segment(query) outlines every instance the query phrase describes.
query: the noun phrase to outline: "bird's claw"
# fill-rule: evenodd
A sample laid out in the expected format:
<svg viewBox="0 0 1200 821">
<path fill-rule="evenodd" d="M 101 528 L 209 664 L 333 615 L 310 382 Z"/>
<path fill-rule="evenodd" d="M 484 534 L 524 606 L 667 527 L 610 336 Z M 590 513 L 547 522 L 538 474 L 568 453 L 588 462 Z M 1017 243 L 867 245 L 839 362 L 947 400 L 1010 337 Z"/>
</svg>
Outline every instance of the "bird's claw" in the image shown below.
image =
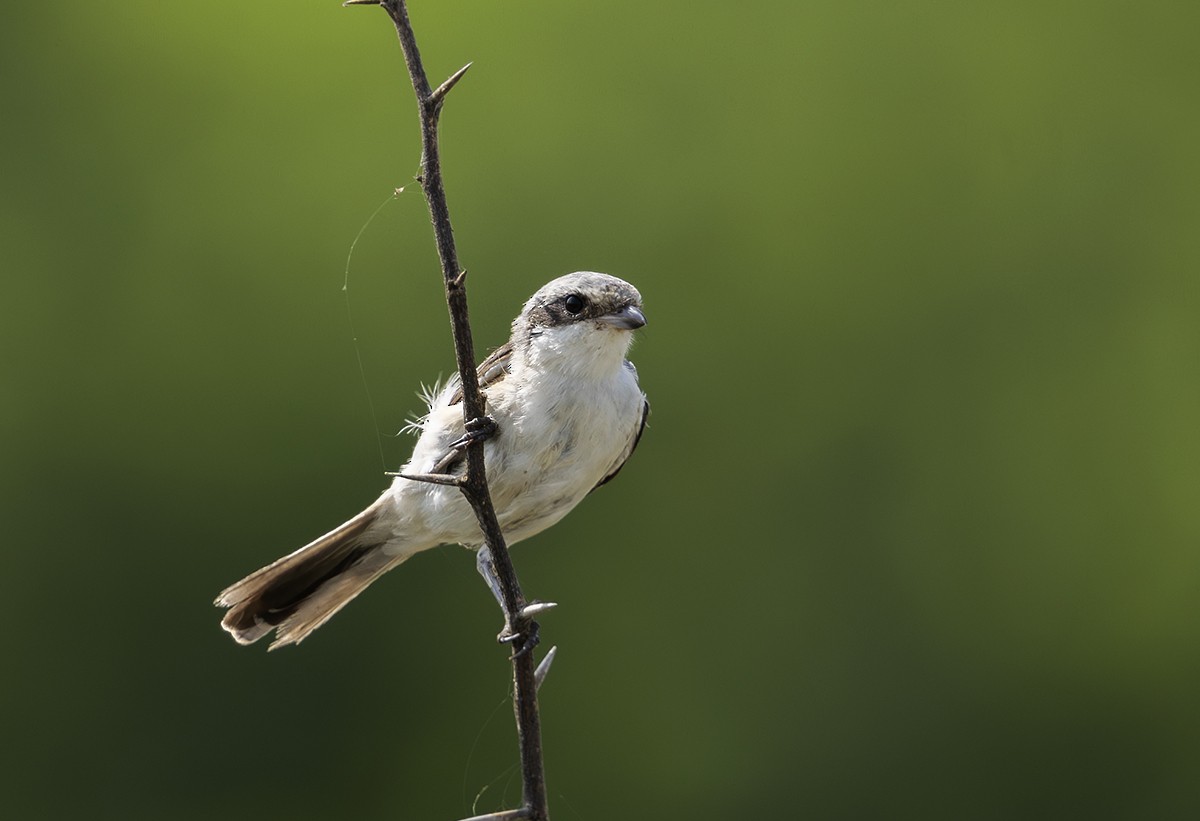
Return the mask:
<svg viewBox="0 0 1200 821">
<path fill-rule="evenodd" d="M 503 629 L 497 636 L 497 642 L 504 644 L 512 644 L 520 641 L 520 645 L 510 658 L 515 659 L 522 657 L 534 648 L 540 641 L 540 625 L 535 621 L 530 620 L 525 623 L 523 630 L 515 630 L 507 620 Z"/>
<path fill-rule="evenodd" d="M 475 441 L 485 441 L 495 435 L 498 429 L 498 425 L 495 419 L 489 415 L 469 419 L 465 424 L 465 433 L 449 446 L 453 451 L 462 451 Z"/>
<path fill-rule="evenodd" d="M 541 602 L 536 600 L 522 607 L 518 614 L 517 620 L 519 624 L 523 625 L 523 629 L 515 629 L 510 621 L 506 619 L 506 624 L 497 637 L 498 643 L 509 644 L 522 640 L 524 641 L 511 658 L 520 658 L 536 646 L 540 641 L 540 625 L 534 620 L 535 616 L 557 607 L 557 602 Z"/>
</svg>

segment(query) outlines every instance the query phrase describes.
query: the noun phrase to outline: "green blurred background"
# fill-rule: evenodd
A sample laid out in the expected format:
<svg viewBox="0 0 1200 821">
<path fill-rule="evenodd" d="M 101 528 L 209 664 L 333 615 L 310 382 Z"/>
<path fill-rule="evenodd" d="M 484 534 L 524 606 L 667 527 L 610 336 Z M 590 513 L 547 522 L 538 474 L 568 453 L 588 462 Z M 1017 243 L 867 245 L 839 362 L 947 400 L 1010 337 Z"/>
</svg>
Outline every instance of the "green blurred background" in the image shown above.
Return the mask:
<svg viewBox="0 0 1200 821">
<path fill-rule="evenodd" d="M 527 593 L 563 603 L 543 629 L 561 653 L 543 696 L 547 766 L 555 819 L 1200 818 L 1200 321 L 1200 75 L 1195 4 L 778 2 L 766 4 L 419 1 L 412 14 L 433 77 L 476 63 L 445 109 L 443 142 L 448 190 L 481 353 L 502 341 L 521 302 L 548 278 L 579 268 L 613 272 L 640 286 L 650 320 L 633 353 L 655 412 L 638 454 L 618 480 L 515 554 Z M 225 585 L 337 524 L 374 498 L 410 444 L 389 436 L 420 406 L 413 391 L 453 367 L 429 222 L 416 185 L 387 205 L 361 236 L 349 273 L 353 322 L 379 424 L 372 420 L 341 291 L 348 249 L 371 212 L 418 169 L 416 116 L 393 30 L 382 11 L 318 3 L 66 2 L 10 4 L 0 14 L 0 516 L 3 544 L 0 814 L 13 819 L 450 819 L 514 804 L 520 794 L 499 614 L 465 550 L 442 548 L 387 577 L 298 649 L 238 648 L 220 631 L 211 599 Z"/>
</svg>

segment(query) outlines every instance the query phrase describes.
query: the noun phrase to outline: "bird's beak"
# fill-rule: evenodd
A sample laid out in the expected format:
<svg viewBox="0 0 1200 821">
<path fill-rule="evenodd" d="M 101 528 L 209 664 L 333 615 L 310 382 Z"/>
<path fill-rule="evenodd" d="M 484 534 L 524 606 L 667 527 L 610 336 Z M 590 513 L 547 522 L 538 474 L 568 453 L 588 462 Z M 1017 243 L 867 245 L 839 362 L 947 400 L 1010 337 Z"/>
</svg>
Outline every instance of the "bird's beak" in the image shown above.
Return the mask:
<svg viewBox="0 0 1200 821">
<path fill-rule="evenodd" d="M 598 321 L 606 323 L 616 328 L 626 330 L 633 330 L 645 326 L 647 321 L 641 309 L 631 304 L 618 311 L 599 317 Z"/>
</svg>

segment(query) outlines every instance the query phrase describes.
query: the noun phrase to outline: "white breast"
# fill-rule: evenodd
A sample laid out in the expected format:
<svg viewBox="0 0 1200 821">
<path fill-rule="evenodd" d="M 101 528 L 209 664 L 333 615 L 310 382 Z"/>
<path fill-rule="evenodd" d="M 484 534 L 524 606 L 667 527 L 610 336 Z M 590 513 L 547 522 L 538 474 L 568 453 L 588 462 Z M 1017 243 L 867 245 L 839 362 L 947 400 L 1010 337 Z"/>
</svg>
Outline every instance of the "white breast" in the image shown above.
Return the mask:
<svg viewBox="0 0 1200 821">
<path fill-rule="evenodd" d="M 510 429 L 518 447 L 508 448 L 497 442 L 490 456 L 497 464 L 494 470 L 489 463 L 489 475 L 502 526 L 512 542 L 528 537 L 560 520 L 623 460 L 640 429 L 644 399 L 632 371 L 623 367 L 607 380 L 566 380 L 532 392 L 532 398 L 524 403 L 523 412 L 512 417 Z"/>
<path fill-rule="evenodd" d="M 623 361 L 630 334 L 606 328 L 573 326 L 570 331 L 534 341 L 527 356 L 515 354 L 509 375 L 487 389 L 488 412 L 498 421 L 498 435 L 486 443 L 485 452 L 489 484 L 500 521 L 510 544 L 532 536 L 561 519 L 625 459 L 640 430 L 645 399 L 637 383 L 636 372 Z M 479 545 L 479 530 L 473 514 L 458 490 L 397 479 L 393 489 L 398 515 L 397 527 L 411 541 Z M 446 393 L 435 402 L 410 464 L 420 471 L 425 463 L 436 459 L 454 430 L 462 431 L 462 405 L 448 406 Z"/>
</svg>

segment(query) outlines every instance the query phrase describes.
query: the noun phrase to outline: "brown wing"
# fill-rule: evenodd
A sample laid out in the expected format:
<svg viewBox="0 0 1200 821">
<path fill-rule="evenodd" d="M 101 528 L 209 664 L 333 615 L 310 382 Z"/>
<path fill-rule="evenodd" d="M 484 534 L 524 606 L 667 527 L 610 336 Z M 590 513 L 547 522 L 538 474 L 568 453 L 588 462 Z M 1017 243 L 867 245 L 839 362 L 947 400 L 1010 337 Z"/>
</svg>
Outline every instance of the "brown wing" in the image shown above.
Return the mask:
<svg viewBox="0 0 1200 821">
<path fill-rule="evenodd" d="M 493 351 L 477 367 L 477 372 L 480 388 L 484 389 L 504 378 L 510 370 L 513 351 L 512 342 L 508 342 Z M 451 406 L 461 403 L 463 399 L 463 392 L 461 383 L 452 395 L 449 403 Z"/>
<path fill-rule="evenodd" d="M 644 400 L 643 412 L 639 428 L 631 444 L 619 464 L 593 488 L 593 491 L 611 480 L 618 474 L 635 450 L 645 429 L 650 410 L 650 406 L 648 400 Z"/>
</svg>

